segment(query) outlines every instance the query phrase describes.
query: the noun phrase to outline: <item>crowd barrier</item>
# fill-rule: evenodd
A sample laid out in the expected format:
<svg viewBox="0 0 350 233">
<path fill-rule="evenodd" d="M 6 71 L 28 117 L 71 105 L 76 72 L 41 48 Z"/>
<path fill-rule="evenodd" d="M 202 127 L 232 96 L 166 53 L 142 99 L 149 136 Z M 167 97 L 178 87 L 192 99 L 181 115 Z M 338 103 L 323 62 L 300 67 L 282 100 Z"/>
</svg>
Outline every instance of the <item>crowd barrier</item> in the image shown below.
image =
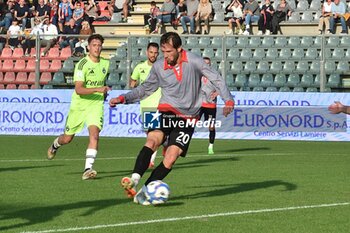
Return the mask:
<svg viewBox="0 0 350 233">
<path fill-rule="evenodd" d="M 222 123 L 217 129 L 217 139 L 249 139 L 282 140 L 329 141 L 350 141 L 350 117 L 344 114 L 333 115 L 328 112 L 327 107 L 335 101 L 340 101 L 346 104 L 350 104 L 350 95 L 343 93 L 266 93 L 244 92 L 233 92 L 236 103 L 236 108 L 233 114 L 226 118 L 222 116 L 221 108 L 224 104 L 220 99 L 218 104 L 217 120 Z M 29 90 L 25 91 L 4 90 L 0 92 L 0 135 L 58 135 L 64 132 L 65 120 L 69 109 L 71 97 L 73 90 Z M 101 136 L 112 137 L 145 137 L 139 104 L 119 105 L 115 108 L 110 108 L 108 104 L 109 99 L 126 92 L 114 90 L 110 92 L 105 104 L 104 127 L 101 132 Z M 197 128 L 193 138 L 208 138 L 208 133 L 206 129 Z M 89 133 L 85 129 L 77 136 L 85 136 Z"/>
</svg>

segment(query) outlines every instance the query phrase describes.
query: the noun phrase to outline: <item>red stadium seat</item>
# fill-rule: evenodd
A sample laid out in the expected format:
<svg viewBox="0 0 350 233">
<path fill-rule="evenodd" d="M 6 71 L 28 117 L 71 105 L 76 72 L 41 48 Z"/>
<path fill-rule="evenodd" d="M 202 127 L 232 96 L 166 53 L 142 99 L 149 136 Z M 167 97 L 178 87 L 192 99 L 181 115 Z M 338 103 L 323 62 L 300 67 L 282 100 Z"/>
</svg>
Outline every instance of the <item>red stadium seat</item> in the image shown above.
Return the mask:
<svg viewBox="0 0 350 233">
<path fill-rule="evenodd" d="M 13 72 L 6 72 L 4 78 L 3 83 L 7 84 L 14 83 L 15 81 L 15 73 Z"/>
<path fill-rule="evenodd" d="M 48 52 L 47 56 L 44 58 L 51 59 L 55 59 L 59 58 L 59 49 L 58 47 L 55 47 L 51 48 Z"/>
<path fill-rule="evenodd" d="M 32 48 L 30 54 L 33 58 L 34 57 L 36 56 L 36 49 L 34 48 Z M 44 50 L 46 48 L 41 48 L 40 53 L 41 54 Z"/>
<path fill-rule="evenodd" d="M 64 60 L 65 60 L 70 57 L 71 57 L 72 53 L 71 49 L 69 46 L 64 48 L 61 50 L 60 58 Z"/>
<path fill-rule="evenodd" d="M 50 72 L 43 72 L 41 75 L 40 80 L 40 84 L 43 85 L 47 84 L 52 80 L 52 76 Z"/>
<path fill-rule="evenodd" d="M 107 10 L 103 10 L 105 11 L 101 11 L 100 16 L 103 17 L 104 16 L 110 18 L 111 16 L 109 11 Z"/>
<path fill-rule="evenodd" d="M 102 11 L 107 10 L 108 2 L 106 1 L 99 1 L 98 4 L 100 11 Z"/>
<path fill-rule="evenodd" d="M 50 67 L 50 70 L 48 71 L 52 72 L 56 72 L 62 68 L 62 64 L 61 60 L 52 60 Z"/>
<path fill-rule="evenodd" d="M 26 61 L 22 59 L 23 60 L 16 60 L 14 67 L 14 71 L 21 72 L 19 71 L 24 71 L 26 66 L 26 62 L 25 64 Z"/>
<path fill-rule="evenodd" d="M 23 53 L 23 49 L 21 48 L 15 48 L 12 55 L 13 58 L 16 59 L 22 58 L 24 54 Z"/>
<path fill-rule="evenodd" d="M 0 84 L 0 89 L 5 89 L 5 88 L 4 84 Z"/>
<path fill-rule="evenodd" d="M 21 90 L 25 89 L 29 89 L 28 85 L 24 84 L 20 84 L 18 87 L 18 89 L 23 89 Z"/>
<path fill-rule="evenodd" d="M 13 71 L 14 65 L 13 60 L 4 60 L 2 67 L 2 71 L 5 72 L 9 71 Z"/>
<path fill-rule="evenodd" d="M 30 89 L 40 89 L 40 87 L 38 88 L 36 88 L 34 84 L 32 85 L 31 85 Z"/>
<path fill-rule="evenodd" d="M 12 49 L 10 48 L 5 48 L 2 50 L 1 57 L 3 59 L 11 58 L 12 56 Z"/>
<path fill-rule="evenodd" d="M 31 72 L 31 71 L 35 71 L 36 61 L 33 59 L 29 60 L 28 61 L 26 67 L 26 71 Z"/>
<path fill-rule="evenodd" d="M 15 83 L 18 84 L 27 84 L 27 73 L 25 72 L 18 72 L 16 78 Z"/>
<path fill-rule="evenodd" d="M 6 89 L 17 89 L 16 85 L 14 84 L 8 84 L 7 86 L 6 84 Z"/>
<path fill-rule="evenodd" d="M 28 78 L 27 83 L 30 84 L 34 84 L 35 82 L 36 77 L 36 73 L 34 72 L 30 72 Z"/>
<path fill-rule="evenodd" d="M 41 72 L 49 70 L 50 65 L 50 61 L 48 60 L 40 60 L 40 70 Z"/>
<path fill-rule="evenodd" d="M 4 82 L 3 81 L 3 77 L 4 79 L 3 75 L 2 71 L 1 73 L 0 71 L 0 83 Z"/>
</svg>

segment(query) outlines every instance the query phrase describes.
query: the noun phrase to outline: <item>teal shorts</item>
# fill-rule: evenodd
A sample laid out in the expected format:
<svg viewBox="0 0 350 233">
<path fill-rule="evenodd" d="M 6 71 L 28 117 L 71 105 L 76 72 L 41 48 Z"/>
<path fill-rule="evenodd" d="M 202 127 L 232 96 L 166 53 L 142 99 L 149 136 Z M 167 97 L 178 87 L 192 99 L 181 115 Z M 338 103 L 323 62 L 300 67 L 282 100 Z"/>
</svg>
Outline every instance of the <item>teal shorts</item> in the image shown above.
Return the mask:
<svg viewBox="0 0 350 233">
<path fill-rule="evenodd" d="M 103 120 L 104 122 L 103 115 L 104 117 L 103 105 L 98 105 L 100 106 L 91 106 L 88 108 L 84 110 L 70 109 L 66 120 L 65 133 L 67 135 L 73 135 L 82 131 L 85 125 L 88 127 L 92 125 L 97 126 L 101 131 L 103 127 Z"/>
</svg>

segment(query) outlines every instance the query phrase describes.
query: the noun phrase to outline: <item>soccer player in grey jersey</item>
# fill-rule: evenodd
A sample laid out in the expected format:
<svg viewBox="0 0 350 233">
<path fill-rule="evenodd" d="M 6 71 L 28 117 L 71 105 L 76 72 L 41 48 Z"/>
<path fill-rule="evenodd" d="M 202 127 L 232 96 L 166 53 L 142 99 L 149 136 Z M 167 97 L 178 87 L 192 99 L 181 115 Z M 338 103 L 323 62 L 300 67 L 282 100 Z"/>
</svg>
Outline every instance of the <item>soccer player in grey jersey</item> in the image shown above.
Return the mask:
<svg viewBox="0 0 350 233">
<path fill-rule="evenodd" d="M 213 149 L 215 138 L 215 121 L 217 109 L 217 96 L 218 94 L 216 90 L 214 85 L 204 76 L 202 78 L 202 87 L 201 91 L 203 100 L 201 108 L 200 117 L 199 116 L 200 119 L 203 114 L 204 116 L 204 120 L 210 122 L 209 129 L 209 139 L 208 154 L 214 154 L 214 149 Z M 203 57 L 203 59 L 210 67 L 211 65 L 211 61 L 209 57 Z"/>
<path fill-rule="evenodd" d="M 136 88 L 125 94 L 110 100 L 110 106 L 113 107 L 120 103 L 124 104 L 131 103 L 148 96 L 161 87 L 161 97 L 158 108 L 163 118 L 173 123 L 172 126 L 167 126 L 161 125 L 160 128 L 150 129 L 145 144 L 141 150 L 136 160 L 133 172 L 131 177 L 124 177 L 121 181 L 122 186 L 129 197 L 134 197 L 134 202 L 144 205 L 149 204 L 144 195 L 142 188 L 136 195 L 136 186 L 148 167 L 150 160 L 152 154 L 162 143 L 167 135 L 169 139 L 168 147 L 163 160 L 153 171 L 145 183 L 146 185 L 155 180 L 162 180 L 168 175 L 179 156 L 185 157 L 195 127 L 180 127 L 189 119 L 198 118 L 202 102 L 202 98 L 200 93 L 202 76 L 207 77 L 215 86 L 225 103 L 222 113 L 226 116 L 232 112 L 234 107 L 234 102 L 224 80 L 218 72 L 206 64 L 202 58 L 194 54 L 183 49 L 180 36 L 174 32 L 169 32 L 162 35 L 160 43 L 164 58 L 156 61 L 153 65 L 148 78 L 145 82 Z"/>
</svg>

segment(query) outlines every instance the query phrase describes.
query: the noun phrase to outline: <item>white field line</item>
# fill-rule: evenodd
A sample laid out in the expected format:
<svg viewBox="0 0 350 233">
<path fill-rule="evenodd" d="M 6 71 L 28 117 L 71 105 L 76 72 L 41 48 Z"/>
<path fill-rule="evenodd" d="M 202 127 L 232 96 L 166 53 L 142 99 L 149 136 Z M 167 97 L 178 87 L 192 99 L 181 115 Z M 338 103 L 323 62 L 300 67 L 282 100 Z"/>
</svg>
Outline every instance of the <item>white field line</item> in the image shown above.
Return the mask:
<svg viewBox="0 0 350 233">
<path fill-rule="evenodd" d="M 256 154 L 238 154 L 232 153 L 234 154 L 225 154 L 205 155 L 190 155 L 190 154 L 185 158 L 192 158 L 209 157 L 213 158 L 220 157 L 234 157 L 255 156 L 280 156 L 293 155 L 296 153 L 276 153 Z M 0 159 L 0 163 L 11 162 L 53 162 L 51 161 L 46 159 Z M 100 160 L 125 160 L 136 159 L 137 155 L 135 153 L 135 156 L 121 157 L 106 157 L 104 158 L 102 157 L 96 159 Z M 58 158 L 52 161 L 81 161 L 85 160 L 85 159 L 82 155 L 82 158 L 72 159 L 67 158 L 65 159 Z M 340 156 L 344 154 L 331 154 L 335 156 Z M 304 154 L 298 153 L 299 155 L 303 155 Z M 309 153 L 305 153 L 306 156 Z"/>
<path fill-rule="evenodd" d="M 169 218 L 157 219 L 140 221 L 119 223 L 111 224 L 100 225 L 80 227 L 67 228 L 57 229 L 53 229 L 37 231 L 26 231 L 21 233 L 42 233 L 61 232 L 65 232 L 78 231 L 98 229 L 109 228 L 114 228 L 126 226 L 141 225 L 159 223 L 169 222 L 182 221 L 207 218 L 222 217 L 238 215 L 255 214 L 274 212 L 290 211 L 294 210 L 307 209 L 323 208 L 330 207 L 345 206 L 350 205 L 350 202 L 342 202 L 344 203 L 339 203 L 323 204 L 315 205 L 299 206 L 278 208 L 266 209 L 250 210 L 230 212 L 218 213 L 213 214 L 199 215 Z"/>
</svg>

